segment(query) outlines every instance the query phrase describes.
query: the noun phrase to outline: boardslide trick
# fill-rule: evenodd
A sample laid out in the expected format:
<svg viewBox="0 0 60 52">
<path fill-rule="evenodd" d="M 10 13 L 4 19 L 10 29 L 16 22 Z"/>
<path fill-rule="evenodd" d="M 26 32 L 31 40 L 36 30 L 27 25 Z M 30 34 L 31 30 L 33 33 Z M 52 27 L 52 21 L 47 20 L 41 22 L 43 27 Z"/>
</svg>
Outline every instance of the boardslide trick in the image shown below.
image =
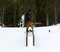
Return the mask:
<svg viewBox="0 0 60 52">
<path fill-rule="evenodd" d="M 33 46 L 34 44 L 34 37 L 33 26 L 30 19 L 32 18 L 30 18 L 31 10 L 32 9 L 30 9 L 26 11 L 24 21 L 25 19 L 26 31 L 26 46 Z M 32 29 L 33 30 L 27 30 L 29 29 L 29 25 Z"/>
</svg>

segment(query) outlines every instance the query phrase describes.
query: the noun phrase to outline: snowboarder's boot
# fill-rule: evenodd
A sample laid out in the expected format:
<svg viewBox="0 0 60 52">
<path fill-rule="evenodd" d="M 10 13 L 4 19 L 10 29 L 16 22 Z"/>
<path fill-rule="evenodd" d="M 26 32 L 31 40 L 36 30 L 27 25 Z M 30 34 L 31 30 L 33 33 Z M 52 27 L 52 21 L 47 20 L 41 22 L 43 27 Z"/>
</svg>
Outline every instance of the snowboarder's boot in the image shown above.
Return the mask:
<svg viewBox="0 0 60 52">
<path fill-rule="evenodd" d="M 27 29 L 26 32 L 29 32 Z"/>
<path fill-rule="evenodd" d="M 29 31 L 32 32 L 32 30 Z"/>
</svg>

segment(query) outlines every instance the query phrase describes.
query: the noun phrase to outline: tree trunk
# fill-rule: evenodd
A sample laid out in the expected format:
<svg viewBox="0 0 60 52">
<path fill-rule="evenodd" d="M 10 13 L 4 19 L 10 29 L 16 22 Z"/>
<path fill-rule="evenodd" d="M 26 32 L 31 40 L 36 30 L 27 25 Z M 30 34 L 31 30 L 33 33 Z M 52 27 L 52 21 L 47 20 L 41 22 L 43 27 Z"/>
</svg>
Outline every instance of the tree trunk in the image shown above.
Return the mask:
<svg viewBox="0 0 60 52">
<path fill-rule="evenodd" d="M 16 25 L 16 6 L 14 2 L 14 8 L 15 6 L 14 11 L 14 28 Z"/>
<path fill-rule="evenodd" d="M 26 10 L 26 0 L 25 0 L 24 11 L 24 20 L 25 20 L 25 16 Z M 24 22 L 24 28 L 25 26 L 25 21 Z"/>
<path fill-rule="evenodd" d="M 23 2 L 25 2 L 24 7 L 24 15 L 26 12 L 26 0 Z"/>
<path fill-rule="evenodd" d="M 1 8 L 1 26 L 2 24 L 2 17 L 3 17 L 2 13 L 3 13 Z"/>
<path fill-rule="evenodd" d="M 56 5 L 55 8 L 55 26 L 57 23 L 57 16 Z"/>
<path fill-rule="evenodd" d="M 47 12 L 46 23 L 46 25 L 49 26 L 49 17 Z"/>
<path fill-rule="evenodd" d="M 2 17 L 1 22 L 3 24 L 1 24 L 3 27 L 4 15 L 4 6 L 1 10 L 1 19 Z"/>
<path fill-rule="evenodd" d="M 16 10 L 14 10 L 14 28 L 16 25 L 15 26 L 16 23 Z"/>
<path fill-rule="evenodd" d="M 46 7 L 47 12 L 46 21 L 46 25 L 49 26 L 49 21 L 48 10 L 48 6 L 47 5 Z M 46 0 L 47 4 L 48 5 L 48 0 L 47 1 Z"/>
<path fill-rule="evenodd" d="M 34 13 L 35 23 L 36 21 L 36 0 L 34 0 Z"/>
<path fill-rule="evenodd" d="M 33 23 L 34 19 L 34 14 L 32 10 L 32 16 L 31 20 Z"/>
<path fill-rule="evenodd" d="M 35 2 L 34 4 L 35 0 L 31 0 L 31 5 L 32 9 L 31 14 L 31 21 L 34 22 L 35 20 Z M 32 5 L 33 5 L 33 6 L 32 7 Z"/>
</svg>

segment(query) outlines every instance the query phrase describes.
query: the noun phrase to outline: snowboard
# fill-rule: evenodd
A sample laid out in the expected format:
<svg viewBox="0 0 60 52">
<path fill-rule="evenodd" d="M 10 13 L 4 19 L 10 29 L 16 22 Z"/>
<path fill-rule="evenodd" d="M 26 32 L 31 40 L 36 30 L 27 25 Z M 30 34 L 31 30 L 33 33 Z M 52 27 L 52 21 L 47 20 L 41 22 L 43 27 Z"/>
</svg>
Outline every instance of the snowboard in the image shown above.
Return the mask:
<svg viewBox="0 0 60 52">
<path fill-rule="evenodd" d="M 34 30 L 28 30 L 28 32 L 24 31 L 24 33 L 29 33 L 30 32 L 34 33 Z"/>
</svg>

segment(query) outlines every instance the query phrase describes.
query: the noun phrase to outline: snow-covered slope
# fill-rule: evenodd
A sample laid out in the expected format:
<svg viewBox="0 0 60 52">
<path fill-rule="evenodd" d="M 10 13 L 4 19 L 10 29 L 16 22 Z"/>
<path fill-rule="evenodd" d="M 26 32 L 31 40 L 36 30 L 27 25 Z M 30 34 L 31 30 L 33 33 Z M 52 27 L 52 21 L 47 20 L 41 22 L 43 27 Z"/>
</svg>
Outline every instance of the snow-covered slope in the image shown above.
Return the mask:
<svg viewBox="0 0 60 52">
<path fill-rule="evenodd" d="M 35 27 L 34 30 L 35 42 L 35 46 L 30 46 L 26 47 L 26 33 L 25 32 L 26 28 L 20 28 L 14 27 L 16 28 L 10 27 L 11 28 L 4 27 L 6 28 L 2 27 L 4 28 L 0 28 L 0 52 L 60 52 L 60 28 L 59 24 L 55 26 L 41 27 Z M 49 31 L 50 29 L 50 33 Z"/>
</svg>

